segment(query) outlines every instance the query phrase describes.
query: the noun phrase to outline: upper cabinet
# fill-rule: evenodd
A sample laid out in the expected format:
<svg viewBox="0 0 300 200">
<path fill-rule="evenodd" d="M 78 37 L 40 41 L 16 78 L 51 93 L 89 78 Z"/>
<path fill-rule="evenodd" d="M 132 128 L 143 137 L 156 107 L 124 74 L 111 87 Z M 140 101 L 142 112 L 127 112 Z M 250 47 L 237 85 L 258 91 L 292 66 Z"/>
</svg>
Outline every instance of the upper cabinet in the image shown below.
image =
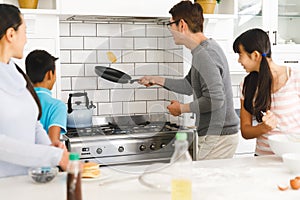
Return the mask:
<svg viewBox="0 0 300 200">
<path fill-rule="evenodd" d="M 300 61 L 299 53 L 300 49 L 300 35 L 298 29 L 300 22 L 300 0 L 237 0 L 237 17 L 235 25 L 235 37 L 247 30 L 251 28 L 260 28 L 268 32 L 272 47 L 273 55 L 273 59 L 279 64 L 297 65 Z"/>
<path fill-rule="evenodd" d="M 27 14 L 25 13 L 34 14 L 58 14 L 58 1 L 60 0 L 39 0 L 37 9 L 21 9 L 21 12 Z M 18 0 L 0 0 L 0 3 L 3 3 L 12 4 L 18 7 L 19 7 L 19 5 Z"/>
<path fill-rule="evenodd" d="M 279 49 L 276 47 L 284 48 L 288 46 L 287 51 L 288 49 L 292 50 L 296 48 L 293 44 L 300 44 L 300 36 L 297 29 L 300 24 L 300 0 L 239 0 L 237 1 L 238 7 L 238 16 L 236 25 L 236 29 L 235 35 L 238 35 L 246 30 L 250 28 L 261 28 L 269 33 L 269 36 L 274 49 Z"/>
</svg>

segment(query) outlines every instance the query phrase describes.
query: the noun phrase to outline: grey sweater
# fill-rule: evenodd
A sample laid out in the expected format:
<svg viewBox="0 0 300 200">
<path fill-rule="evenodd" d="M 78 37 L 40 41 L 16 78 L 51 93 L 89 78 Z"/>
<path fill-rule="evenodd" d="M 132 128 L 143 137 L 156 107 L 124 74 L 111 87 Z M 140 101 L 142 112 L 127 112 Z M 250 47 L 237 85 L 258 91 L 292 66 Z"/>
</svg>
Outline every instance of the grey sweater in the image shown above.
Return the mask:
<svg viewBox="0 0 300 200">
<path fill-rule="evenodd" d="M 196 123 L 198 135 L 228 135 L 238 132 L 239 126 L 239 119 L 234 110 L 232 90 L 229 69 L 226 57 L 220 46 L 212 39 L 209 39 L 204 41 L 194 49 L 191 51 L 192 55 L 192 65 L 190 70 L 184 79 L 166 79 L 164 87 L 169 90 L 182 94 L 193 95 L 194 101 L 190 103 L 190 111 L 196 113 Z"/>
</svg>

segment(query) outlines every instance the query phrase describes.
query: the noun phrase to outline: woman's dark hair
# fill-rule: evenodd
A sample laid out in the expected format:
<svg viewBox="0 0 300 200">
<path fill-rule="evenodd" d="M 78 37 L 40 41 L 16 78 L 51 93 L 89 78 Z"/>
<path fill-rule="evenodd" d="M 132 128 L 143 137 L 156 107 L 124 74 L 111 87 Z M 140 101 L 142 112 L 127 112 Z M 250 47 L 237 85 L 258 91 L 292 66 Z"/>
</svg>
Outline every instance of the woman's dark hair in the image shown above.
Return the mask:
<svg viewBox="0 0 300 200">
<path fill-rule="evenodd" d="M 271 105 L 271 93 L 273 78 L 269 65 L 267 61 L 266 57 L 271 58 L 271 48 L 269 38 L 266 32 L 260 29 L 251 29 L 241 34 L 235 41 L 234 40 L 233 49 L 235 53 L 240 53 L 241 45 L 247 53 L 250 54 L 255 51 L 257 51 L 262 54 L 262 59 L 260 65 L 259 72 L 251 72 L 246 76 L 244 81 L 242 93 L 244 97 L 244 106 L 246 110 L 254 116 L 255 116 L 257 121 L 260 122 L 262 121 L 262 116 L 261 111 L 266 111 L 270 109 Z"/>
<path fill-rule="evenodd" d="M 16 6 L 7 4 L 0 4 L 0 41 L 6 33 L 6 31 L 10 28 L 12 28 L 17 31 L 20 25 L 23 23 L 22 20 L 20 11 Z M 16 65 L 16 67 L 18 70 L 23 76 L 27 83 L 26 87 L 33 97 L 37 104 L 39 110 L 38 121 L 41 117 L 42 113 L 41 105 L 38 97 L 36 93 L 30 80 L 24 72 Z"/>
<path fill-rule="evenodd" d="M 46 73 L 51 70 L 53 74 L 55 71 L 55 61 L 59 58 L 54 57 L 46 51 L 42 50 L 35 50 L 31 52 L 30 52 L 26 58 L 25 62 L 26 68 L 26 72 L 29 77 L 34 84 L 37 83 L 42 82 L 44 78 Z"/>
<path fill-rule="evenodd" d="M 174 21 L 178 21 L 179 22 L 178 20 L 183 19 L 187 24 L 192 33 L 203 32 L 203 22 L 204 24 L 203 10 L 200 4 L 196 3 L 193 4 L 191 1 L 181 1 L 170 9 L 169 13 L 171 14 Z M 179 24 L 177 23 L 176 23 L 177 25 Z"/>
<path fill-rule="evenodd" d="M 18 30 L 18 28 L 22 23 L 21 15 L 20 11 L 16 6 L 7 4 L 0 4 L 0 39 L 4 36 L 8 28 L 14 28 L 14 30 Z"/>
</svg>

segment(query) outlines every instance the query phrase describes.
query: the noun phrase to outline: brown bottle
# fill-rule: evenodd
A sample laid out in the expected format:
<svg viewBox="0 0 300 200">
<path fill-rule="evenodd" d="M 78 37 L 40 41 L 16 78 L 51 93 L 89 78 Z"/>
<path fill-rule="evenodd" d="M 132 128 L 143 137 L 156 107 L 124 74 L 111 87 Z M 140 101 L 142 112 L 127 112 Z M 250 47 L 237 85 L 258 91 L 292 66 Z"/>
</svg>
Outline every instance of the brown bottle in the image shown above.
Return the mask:
<svg viewBox="0 0 300 200">
<path fill-rule="evenodd" d="M 70 153 L 69 158 L 69 163 L 67 169 L 67 200 L 82 200 L 81 185 L 81 176 L 79 158 L 79 154 L 77 153 Z"/>
</svg>

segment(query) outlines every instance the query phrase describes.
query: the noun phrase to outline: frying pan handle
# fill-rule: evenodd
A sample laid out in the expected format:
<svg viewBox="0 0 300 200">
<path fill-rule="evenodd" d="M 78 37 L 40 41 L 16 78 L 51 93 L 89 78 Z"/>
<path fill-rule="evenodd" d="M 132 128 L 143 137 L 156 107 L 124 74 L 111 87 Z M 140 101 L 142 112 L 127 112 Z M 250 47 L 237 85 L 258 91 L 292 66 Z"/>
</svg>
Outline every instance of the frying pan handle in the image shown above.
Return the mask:
<svg viewBox="0 0 300 200">
<path fill-rule="evenodd" d="M 69 94 L 68 103 L 68 113 L 71 113 L 73 111 L 72 106 L 72 97 L 78 97 L 85 96 L 85 102 L 86 100 L 85 104 L 86 102 L 86 106 L 89 110 L 89 100 L 87 94 L 87 92 L 83 92 L 83 93 L 78 92 L 78 93 Z"/>
<path fill-rule="evenodd" d="M 141 79 L 131 79 L 129 82 L 131 83 L 139 81 Z"/>
</svg>

